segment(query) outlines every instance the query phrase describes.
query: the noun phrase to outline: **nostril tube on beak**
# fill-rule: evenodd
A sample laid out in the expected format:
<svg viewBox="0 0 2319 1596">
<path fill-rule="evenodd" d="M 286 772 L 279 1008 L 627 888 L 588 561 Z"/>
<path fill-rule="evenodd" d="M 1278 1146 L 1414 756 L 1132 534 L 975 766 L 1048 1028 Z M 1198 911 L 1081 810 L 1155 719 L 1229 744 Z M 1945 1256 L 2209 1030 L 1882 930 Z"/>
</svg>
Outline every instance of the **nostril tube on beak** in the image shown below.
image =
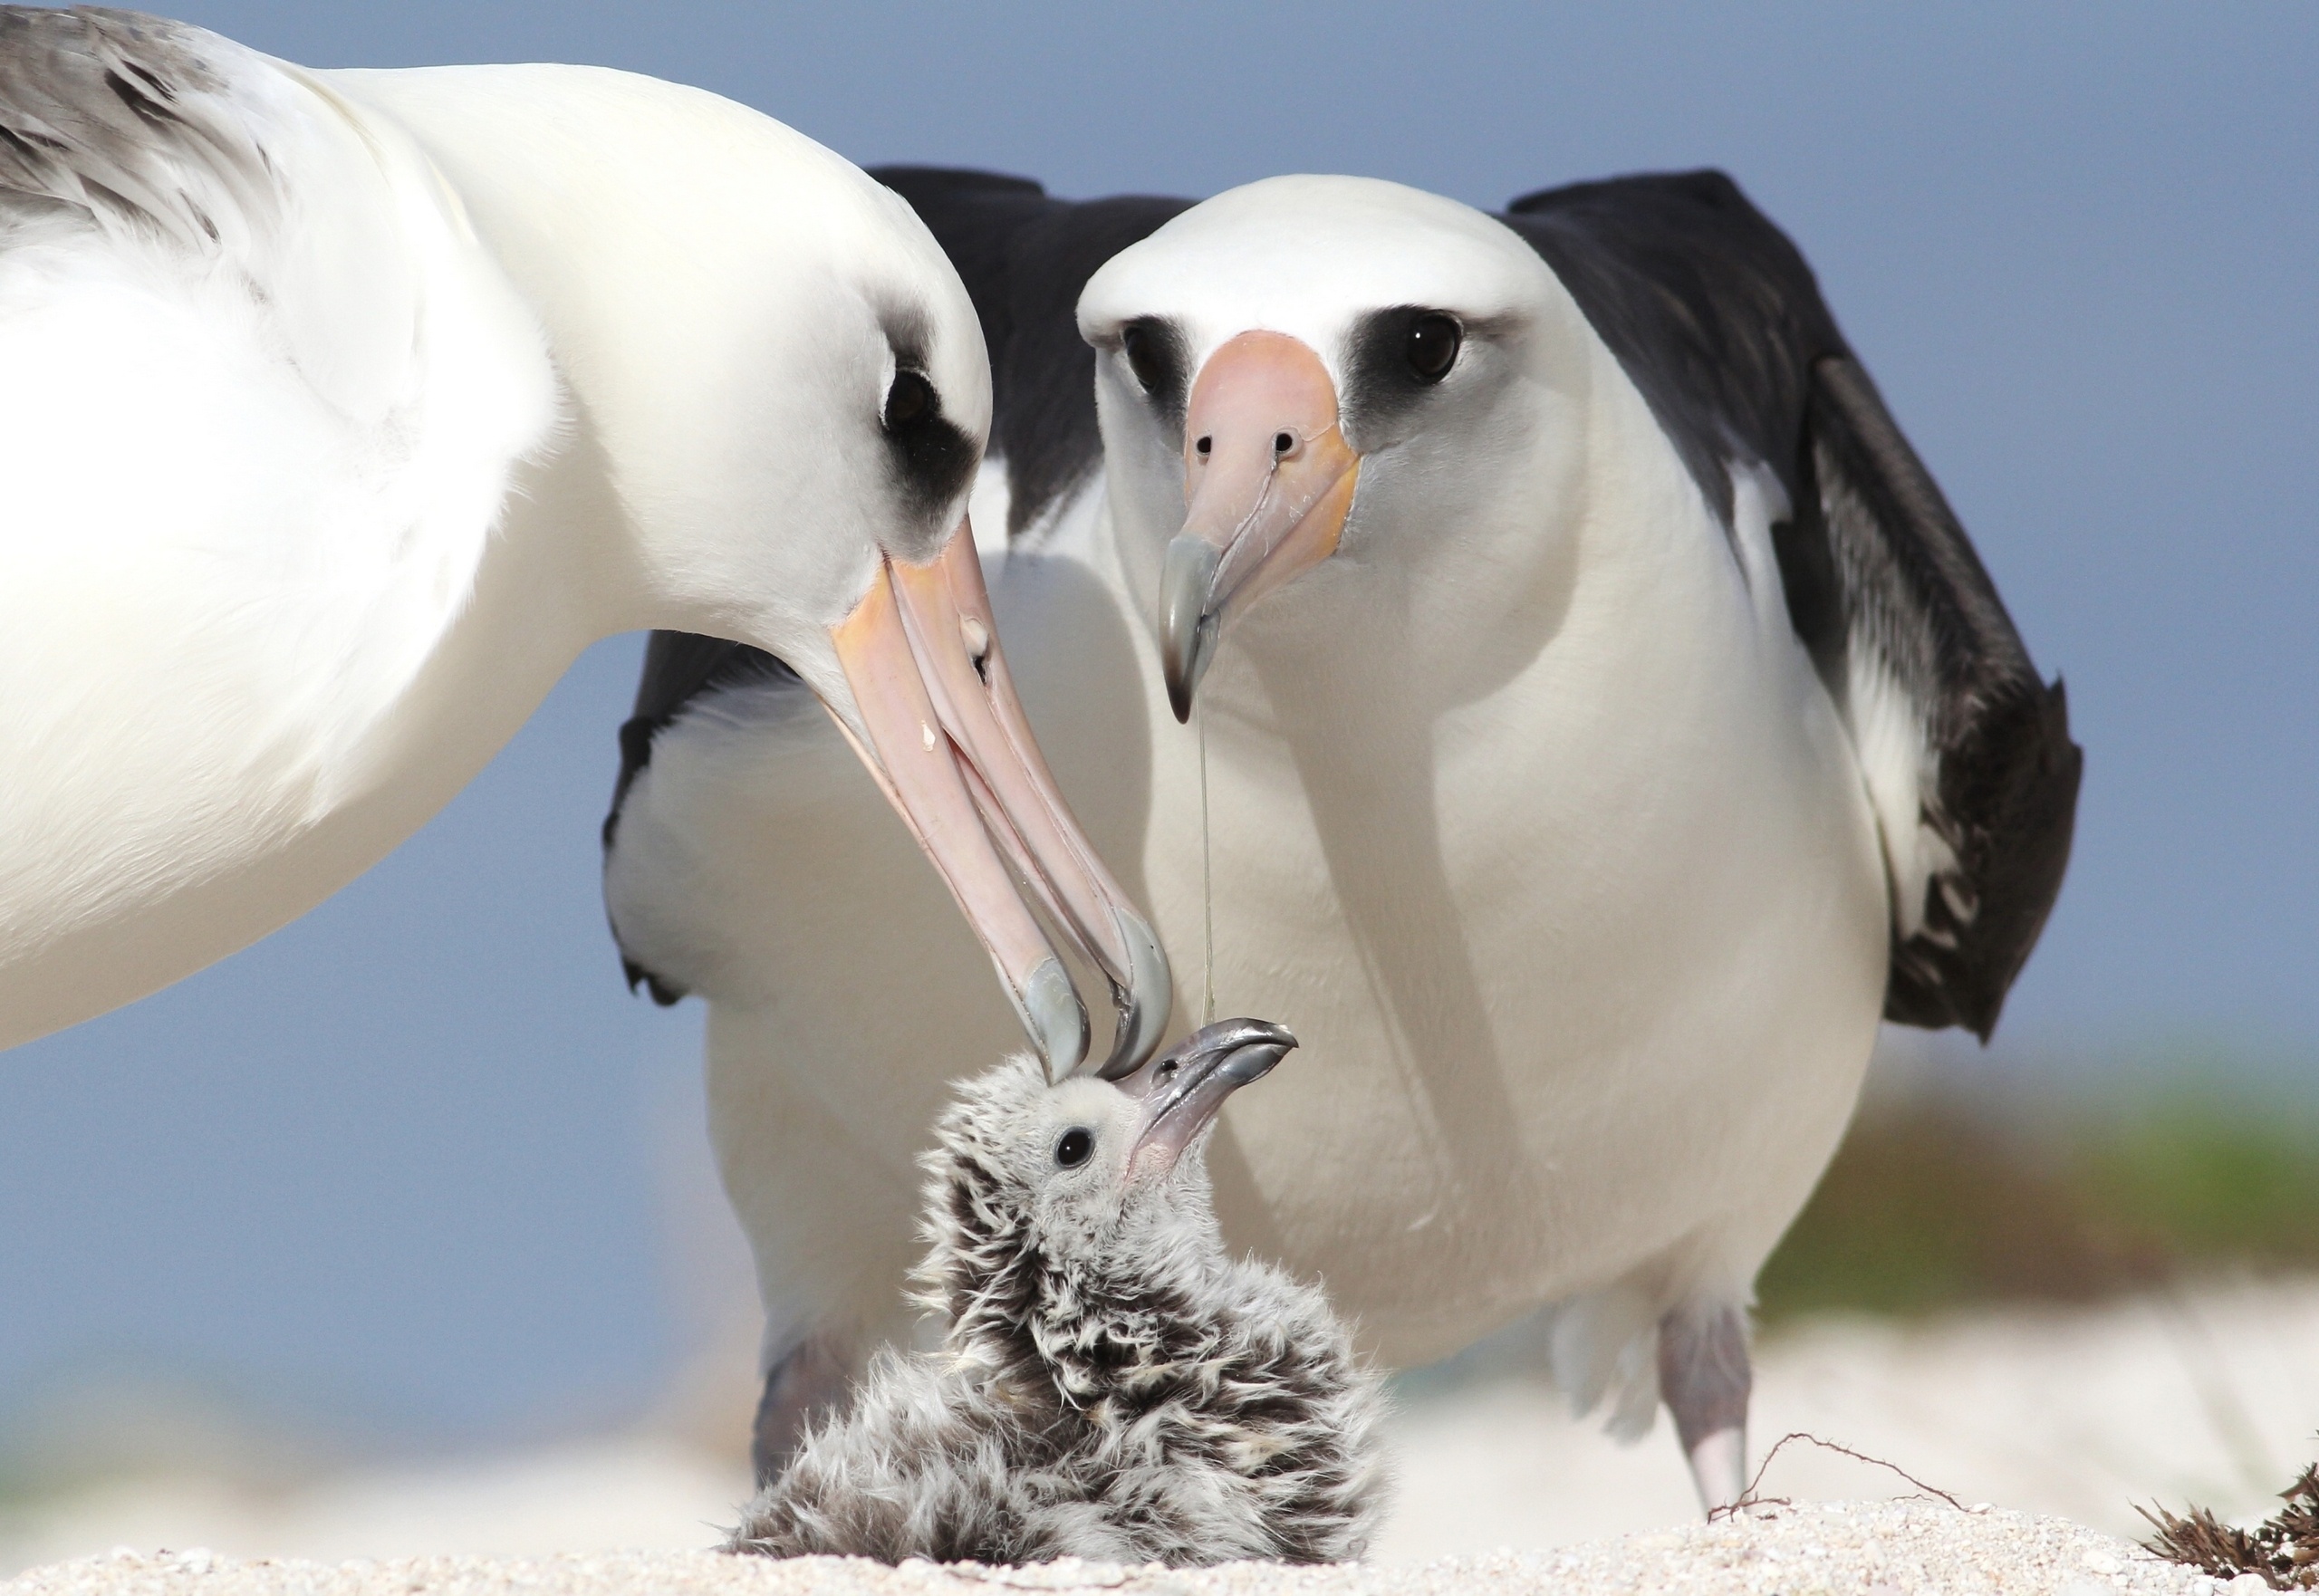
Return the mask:
<svg viewBox="0 0 2319 1596">
<path fill-rule="evenodd" d="M 1232 611 L 1260 599 L 1334 552 L 1351 508 L 1360 457 L 1342 436 L 1334 380 L 1312 347 L 1285 333 L 1253 329 L 1231 339 L 1208 359 L 1188 396 L 1183 431 L 1185 519 L 1162 563 L 1159 596 L 1161 662 L 1171 708 L 1179 721 L 1188 720 L 1198 685 Z"/>
</svg>

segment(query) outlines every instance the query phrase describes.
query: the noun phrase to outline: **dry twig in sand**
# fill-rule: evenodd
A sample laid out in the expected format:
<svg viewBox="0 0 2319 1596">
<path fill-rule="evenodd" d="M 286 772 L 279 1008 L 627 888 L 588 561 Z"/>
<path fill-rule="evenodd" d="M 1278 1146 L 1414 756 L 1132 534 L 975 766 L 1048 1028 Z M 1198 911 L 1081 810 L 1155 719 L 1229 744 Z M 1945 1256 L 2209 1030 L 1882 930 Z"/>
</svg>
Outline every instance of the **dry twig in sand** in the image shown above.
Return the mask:
<svg viewBox="0 0 2319 1596">
<path fill-rule="evenodd" d="M 1929 1496 L 1938 1497 L 1960 1512 L 1973 1512 L 1953 1495 L 1924 1482 L 1890 1461 L 1869 1455 L 1804 1431 L 1789 1432 L 1766 1451 L 1752 1479 L 1737 1501 L 1710 1510 L 1709 1524 L 1760 1505 L 1790 1505 L 1788 1499 L 1761 1497 L 1756 1492 L 1773 1459 L 1791 1442 L 1803 1441 L 1895 1473 Z"/>
</svg>

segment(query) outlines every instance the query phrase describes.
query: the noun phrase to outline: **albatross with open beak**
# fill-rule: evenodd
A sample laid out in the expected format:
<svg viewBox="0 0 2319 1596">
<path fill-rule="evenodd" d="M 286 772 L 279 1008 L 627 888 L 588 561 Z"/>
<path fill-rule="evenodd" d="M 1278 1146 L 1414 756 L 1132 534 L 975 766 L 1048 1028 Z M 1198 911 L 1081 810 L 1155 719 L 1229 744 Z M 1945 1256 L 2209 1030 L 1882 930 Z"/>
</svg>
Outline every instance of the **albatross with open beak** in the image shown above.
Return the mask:
<svg viewBox="0 0 2319 1596">
<path fill-rule="evenodd" d="M 1063 807 L 1015 696 L 964 514 L 990 415 L 985 345 L 960 281 L 909 207 L 840 159 L 755 111 L 701 91 L 615 72 L 553 65 L 309 72 L 193 27 L 118 11 L 0 8 L 0 1046 L 42 1035 L 186 976 L 297 916 L 400 842 L 478 771 L 587 643 L 653 625 L 743 638 L 787 659 L 829 712 L 963 908 L 1048 1071 L 1061 1078 L 1088 1061 L 1090 1029 L 1065 959 L 1108 977 L 1121 1017 L 1104 1060 L 1125 1069 L 1150 1053 L 1171 1003 L 1158 943 Z"/>
<path fill-rule="evenodd" d="M 1881 1018 L 1988 1034 L 2061 885 L 2080 769 L 2060 687 L 2041 679 L 1968 538 L 1840 332 L 1796 248 L 1720 173 L 1637 177 L 1530 195 L 1496 216 L 1388 182 L 1277 178 L 1204 202 L 1054 200 L 1019 179 L 916 169 L 890 173 L 966 271 L 992 347 L 998 401 L 983 519 L 1013 534 L 991 582 L 1041 724 L 1073 732 L 1060 778 L 1115 858 L 1140 861 L 1159 926 L 1181 961 L 1213 938 L 1217 1000 L 1280 1016 L 1313 1050 L 1315 1067 L 1229 1108 L 1210 1156 L 1227 1236 L 1323 1279 L 1389 1362 L 1422 1363 L 1543 1308 L 1561 1380 L 1631 1434 L 1667 1407 L 1703 1501 L 1730 1502 L 1744 1484 L 1752 1282 L 1841 1138 Z M 681 707 L 660 706 L 653 786 L 633 791 L 607 877 L 630 957 L 707 997 L 713 1130 L 789 1363 L 893 1330 L 864 1313 L 864 1281 L 900 1274 L 909 1187 L 898 1164 L 957 1048 L 969 964 L 944 927 L 892 912 L 911 884 L 874 866 L 877 826 L 776 683 L 739 659 Z M 915 972 L 934 1019 L 875 1008 L 831 954 L 861 939 Z M 841 876 L 880 909 L 804 944 L 775 906 L 821 903 Z"/>
</svg>

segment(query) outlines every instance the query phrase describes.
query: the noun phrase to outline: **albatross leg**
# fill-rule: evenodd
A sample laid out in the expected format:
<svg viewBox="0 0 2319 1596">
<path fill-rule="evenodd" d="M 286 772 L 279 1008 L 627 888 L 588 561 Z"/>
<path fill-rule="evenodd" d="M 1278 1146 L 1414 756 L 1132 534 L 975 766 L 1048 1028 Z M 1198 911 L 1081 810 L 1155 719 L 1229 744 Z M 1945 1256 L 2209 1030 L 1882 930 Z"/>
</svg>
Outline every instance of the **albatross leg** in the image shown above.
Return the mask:
<svg viewBox="0 0 2319 1596">
<path fill-rule="evenodd" d="M 1746 1425 L 1752 1380 L 1745 1320 L 1740 1307 L 1729 1303 L 1676 1307 L 1660 1321 L 1659 1359 L 1660 1391 L 1672 1418 L 1703 1506 L 1708 1512 L 1737 1504 L 1746 1486 Z"/>
<path fill-rule="evenodd" d="M 756 1482 L 761 1488 L 782 1476 L 809 1427 L 842 1407 L 852 1371 L 841 1342 L 824 1334 L 807 1334 L 776 1360 L 769 1370 L 755 1418 L 751 1450 Z"/>
</svg>

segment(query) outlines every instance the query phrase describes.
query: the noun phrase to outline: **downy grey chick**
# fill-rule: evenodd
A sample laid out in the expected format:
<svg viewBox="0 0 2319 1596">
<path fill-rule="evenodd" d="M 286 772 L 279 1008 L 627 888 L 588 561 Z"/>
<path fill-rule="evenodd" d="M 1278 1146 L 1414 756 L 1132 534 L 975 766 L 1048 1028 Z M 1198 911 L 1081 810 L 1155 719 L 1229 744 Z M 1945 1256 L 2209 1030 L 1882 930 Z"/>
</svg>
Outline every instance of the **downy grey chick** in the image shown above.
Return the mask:
<svg viewBox="0 0 2319 1596">
<path fill-rule="evenodd" d="M 1296 1042 L 1282 1026 L 1241 1018 L 1211 1024 L 1115 1084 L 1083 1076 L 1049 1088 L 1036 1062 L 1023 1054 L 965 1085 L 937 1124 L 937 1147 L 923 1157 L 926 1255 L 916 1274 L 920 1302 L 949 1321 L 938 1351 L 878 1355 L 855 1394 L 851 1413 L 810 1433 L 791 1466 L 750 1504 L 728 1549 L 776 1555 L 823 1553 L 1008 1563 L 1074 1556 L 1130 1563 L 1205 1564 L 1246 1558 L 1324 1562 L 1358 1557 L 1381 1515 L 1385 1482 L 1377 1433 L 1382 1396 L 1322 1293 L 1257 1260 L 1227 1258 L 1214 1218 L 1203 1152 L 1216 1113 L 1230 1092 L 1266 1073 Z"/>
</svg>

